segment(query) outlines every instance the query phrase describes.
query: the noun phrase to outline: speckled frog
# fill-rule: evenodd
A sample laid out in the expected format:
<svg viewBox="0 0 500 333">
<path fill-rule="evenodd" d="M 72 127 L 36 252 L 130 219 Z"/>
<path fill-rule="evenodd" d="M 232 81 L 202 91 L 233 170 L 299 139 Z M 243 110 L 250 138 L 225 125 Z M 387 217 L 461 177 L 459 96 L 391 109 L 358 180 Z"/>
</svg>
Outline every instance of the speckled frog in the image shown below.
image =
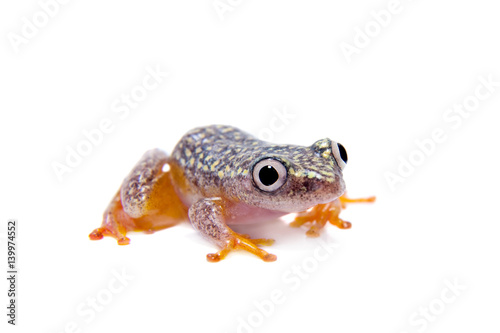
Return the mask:
<svg viewBox="0 0 500 333">
<path fill-rule="evenodd" d="M 264 221 L 292 213 L 298 213 L 290 226 L 297 227 L 308 224 L 307 236 L 316 237 L 327 222 L 343 229 L 351 228 L 351 224 L 339 218 L 339 214 L 348 202 L 371 202 L 376 198 L 350 199 L 343 196 L 345 189 L 342 172 L 347 162 L 347 153 L 342 145 L 327 139 L 318 140 L 309 147 L 290 145 L 277 145 L 262 141 L 234 127 L 217 125 L 193 129 L 185 134 L 177 144 L 171 156 L 158 149 L 147 151 L 123 182 L 104 214 L 102 226 L 89 235 L 90 239 L 95 240 L 108 236 L 115 238 L 120 245 L 129 244 L 128 231 L 144 231 L 149 233 L 172 226 L 188 218 L 195 229 L 221 249 L 217 253 L 207 254 L 207 261 L 214 262 L 221 260 L 232 250 L 243 249 L 256 255 L 265 261 L 275 261 L 276 256 L 261 249 L 258 245 L 271 245 L 274 241 L 270 239 L 253 239 L 230 229 L 228 225 Z"/>
</svg>

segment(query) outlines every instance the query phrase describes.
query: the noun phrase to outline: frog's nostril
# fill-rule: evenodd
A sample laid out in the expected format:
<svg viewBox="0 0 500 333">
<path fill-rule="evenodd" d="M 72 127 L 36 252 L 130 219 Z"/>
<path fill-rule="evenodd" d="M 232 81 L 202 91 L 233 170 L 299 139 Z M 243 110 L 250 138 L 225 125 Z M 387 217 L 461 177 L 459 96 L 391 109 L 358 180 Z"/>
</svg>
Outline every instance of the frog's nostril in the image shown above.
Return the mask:
<svg viewBox="0 0 500 333">
<path fill-rule="evenodd" d="M 319 189 L 320 188 L 320 184 L 317 182 L 310 180 L 306 180 L 303 184 L 303 185 L 309 193 L 310 192 L 315 191 Z"/>
</svg>

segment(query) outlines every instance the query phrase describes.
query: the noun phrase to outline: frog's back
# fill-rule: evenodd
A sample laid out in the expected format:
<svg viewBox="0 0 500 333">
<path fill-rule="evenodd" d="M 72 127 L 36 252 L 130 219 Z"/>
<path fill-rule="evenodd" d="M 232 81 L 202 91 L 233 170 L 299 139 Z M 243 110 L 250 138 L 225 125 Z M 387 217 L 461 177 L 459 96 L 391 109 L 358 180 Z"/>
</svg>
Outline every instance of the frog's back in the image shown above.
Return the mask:
<svg viewBox="0 0 500 333">
<path fill-rule="evenodd" d="M 198 192 L 203 196 L 220 196 L 220 189 L 225 178 L 243 176 L 248 174 L 251 161 L 258 147 L 271 146 L 270 144 L 232 126 L 213 125 L 192 129 L 182 137 L 175 147 L 172 153 L 172 160 L 183 173 L 187 186 L 191 187 L 189 192 Z"/>
<path fill-rule="evenodd" d="M 210 125 L 212 126 L 199 127 L 191 130 L 182 137 L 174 149 L 174 154 L 177 148 L 184 149 L 187 147 L 194 147 L 209 150 L 209 147 L 217 146 L 221 151 L 225 151 L 226 147 L 228 149 L 235 145 L 246 146 L 253 146 L 264 143 L 266 143 L 257 139 L 253 136 L 235 127 L 223 125 Z M 179 153 L 183 153 L 180 150 Z"/>
<path fill-rule="evenodd" d="M 179 141 L 173 150 L 172 157 L 182 166 L 188 168 L 192 166 L 203 168 L 203 166 L 211 167 L 218 159 L 219 162 L 228 161 L 229 157 L 236 155 L 244 149 L 268 144 L 265 142 L 257 139 L 253 136 L 232 126 L 216 125 L 209 126 L 196 128 L 186 133 Z M 202 164 L 195 163 L 195 161 Z"/>
</svg>

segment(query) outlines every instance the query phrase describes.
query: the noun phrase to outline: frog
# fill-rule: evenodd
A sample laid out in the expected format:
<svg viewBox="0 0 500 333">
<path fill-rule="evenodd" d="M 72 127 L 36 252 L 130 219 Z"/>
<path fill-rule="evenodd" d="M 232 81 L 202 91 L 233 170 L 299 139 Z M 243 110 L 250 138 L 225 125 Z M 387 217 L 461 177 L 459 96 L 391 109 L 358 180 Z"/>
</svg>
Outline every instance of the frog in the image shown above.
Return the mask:
<svg viewBox="0 0 500 333">
<path fill-rule="evenodd" d="M 351 223 L 340 218 L 339 214 L 349 203 L 373 202 L 375 197 L 353 199 L 346 196 L 343 172 L 348 160 L 347 152 L 343 145 L 327 138 L 321 139 L 308 146 L 274 144 L 257 138 L 233 126 L 221 125 L 210 125 L 189 130 L 178 142 L 170 155 L 158 148 L 149 150 L 144 154 L 126 177 L 104 212 L 101 226 L 90 233 L 90 240 L 98 240 L 106 236 L 114 238 L 120 246 L 131 243 L 127 233 L 133 231 L 152 233 L 173 226 L 188 219 L 194 228 L 218 248 L 218 252 L 206 254 L 208 262 L 217 262 L 225 258 L 232 250 L 244 250 L 255 255 L 266 262 L 276 261 L 277 256 L 266 251 L 261 247 L 272 245 L 275 239 L 261 238 L 252 238 L 248 235 L 235 232 L 230 226 L 274 220 L 295 212 L 294 220 L 290 223 L 291 227 L 308 227 L 306 237 L 317 237 L 328 222 L 341 229 L 351 229 Z"/>
</svg>

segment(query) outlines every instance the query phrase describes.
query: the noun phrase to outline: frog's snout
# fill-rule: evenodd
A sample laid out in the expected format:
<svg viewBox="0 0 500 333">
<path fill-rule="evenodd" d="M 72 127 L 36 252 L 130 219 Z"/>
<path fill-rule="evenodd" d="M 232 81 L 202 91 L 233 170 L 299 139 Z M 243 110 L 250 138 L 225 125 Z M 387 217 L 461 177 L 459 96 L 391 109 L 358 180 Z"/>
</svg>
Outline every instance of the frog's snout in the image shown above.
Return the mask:
<svg viewBox="0 0 500 333">
<path fill-rule="evenodd" d="M 335 174 L 332 181 L 327 181 L 323 178 L 315 178 L 307 179 L 302 182 L 302 185 L 306 192 L 309 193 L 314 194 L 314 196 L 319 196 L 329 199 L 333 197 L 337 197 L 341 195 L 345 190 L 345 184 L 343 178 L 340 174 Z"/>
<path fill-rule="evenodd" d="M 305 182 L 304 180 L 303 186 L 304 186 L 306 191 L 309 192 L 314 192 L 320 189 L 321 189 L 321 185 L 319 182 L 311 180 L 306 180 Z"/>
</svg>

